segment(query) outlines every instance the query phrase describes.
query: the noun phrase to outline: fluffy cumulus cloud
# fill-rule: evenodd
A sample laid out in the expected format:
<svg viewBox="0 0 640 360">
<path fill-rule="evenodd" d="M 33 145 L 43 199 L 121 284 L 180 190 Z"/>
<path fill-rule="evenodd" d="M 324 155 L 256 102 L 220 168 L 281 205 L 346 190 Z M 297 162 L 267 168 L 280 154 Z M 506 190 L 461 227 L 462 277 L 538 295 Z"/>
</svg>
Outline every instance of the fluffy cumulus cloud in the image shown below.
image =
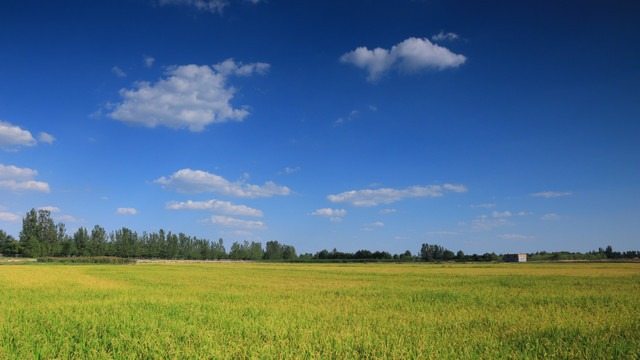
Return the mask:
<svg viewBox="0 0 640 360">
<path fill-rule="evenodd" d="M 438 197 L 442 196 L 447 192 L 455 192 L 459 193 L 468 191 L 466 187 L 461 185 L 444 184 L 446 185 L 414 186 L 403 189 L 396 189 L 390 188 L 355 190 L 349 191 L 334 195 L 329 195 L 328 200 L 335 203 L 347 203 L 356 206 L 361 206 L 366 207 L 375 206 L 381 204 L 390 204 L 408 198 L 433 197 Z"/>
<path fill-rule="evenodd" d="M 7 150 L 13 150 L 18 147 L 23 146 L 35 146 L 38 142 L 50 144 L 55 141 L 55 137 L 47 133 L 43 132 L 40 133 L 37 141 L 34 137 L 31 132 L 20 127 L 4 121 L 0 121 L 0 148 Z"/>
<path fill-rule="evenodd" d="M 261 230 L 266 228 L 265 222 L 259 221 L 255 221 L 245 220 L 224 216 L 213 215 L 211 218 L 211 223 L 215 225 L 237 229 L 257 230 Z"/>
<path fill-rule="evenodd" d="M 352 51 L 344 54 L 340 59 L 342 63 L 349 63 L 364 69 L 368 72 L 368 81 L 374 81 L 379 79 L 382 75 L 391 70 L 395 70 L 405 73 L 413 73 L 429 69 L 440 70 L 459 67 L 466 61 L 466 57 L 460 54 L 456 54 L 444 47 L 433 43 L 425 38 L 417 38 L 411 37 L 394 46 L 390 49 L 376 48 L 372 50 L 366 47 L 359 47 Z"/>
<path fill-rule="evenodd" d="M 338 209 L 324 208 L 320 208 L 322 209 L 318 209 L 311 213 L 313 216 L 329 218 L 330 221 L 336 222 L 340 222 L 345 215 L 346 217 L 347 211 L 344 209 Z"/>
<path fill-rule="evenodd" d="M 185 202 L 179 202 L 173 201 L 166 204 L 166 208 L 170 210 L 202 210 L 216 212 L 230 215 L 247 216 L 262 217 L 264 212 L 244 205 L 236 205 L 229 202 L 212 199 L 207 201 L 193 201 L 189 200 Z"/>
<path fill-rule="evenodd" d="M 29 168 L 21 168 L 11 165 L 6 165 L 0 164 L 0 190 L 6 190 L 14 192 L 43 192 L 48 193 L 50 190 L 48 183 L 32 180 L 37 175 L 37 171 Z"/>
<path fill-rule="evenodd" d="M 559 192 L 547 191 L 545 192 L 533 193 L 529 195 L 533 197 L 551 198 L 569 196 L 573 194 L 570 192 Z"/>
<path fill-rule="evenodd" d="M 183 193 L 218 193 L 225 196 L 246 198 L 269 197 L 279 195 L 285 196 L 290 194 L 291 190 L 287 187 L 278 185 L 272 182 L 267 182 L 262 185 L 256 185 L 248 184 L 243 181 L 231 182 L 218 175 L 199 170 L 186 169 L 182 169 L 167 177 L 161 177 L 153 182 L 162 185 L 163 188 L 177 191 Z"/>
<path fill-rule="evenodd" d="M 262 63 L 242 64 L 229 59 L 219 64 L 211 66 L 188 65 L 171 67 L 166 73 L 166 77 L 154 83 L 144 82 L 137 83 L 137 87 L 133 89 L 120 89 L 120 95 L 123 100 L 120 104 L 111 105 L 110 118 L 130 124 L 149 127 L 163 126 L 175 129 L 187 129 L 194 132 L 202 131 L 207 126 L 214 123 L 222 123 L 232 121 L 241 121 L 250 114 L 245 108 L 233 108 L 230 102 L 234 96 L 236 90 L 227 84 L 229 77 L 233 75 L 240 76 L 248 76 L 255 73 L 264 74 L 269 68 L 268 64 Z"/>
<path fill-rule="evenodd" d="M 8 148 L 16 146 L 32 146 L 36 144 L 36 140 L 35 140 L 30 132 L 8 122 L 0 121 L 0 147 Z"/>
<path fill-rule="evenodd" d="M 138 214 L 138 210 L 134 208 L 117 208 L 116 210 L 116 214 L 121 215 L 136 215 Z"/>
</svg>

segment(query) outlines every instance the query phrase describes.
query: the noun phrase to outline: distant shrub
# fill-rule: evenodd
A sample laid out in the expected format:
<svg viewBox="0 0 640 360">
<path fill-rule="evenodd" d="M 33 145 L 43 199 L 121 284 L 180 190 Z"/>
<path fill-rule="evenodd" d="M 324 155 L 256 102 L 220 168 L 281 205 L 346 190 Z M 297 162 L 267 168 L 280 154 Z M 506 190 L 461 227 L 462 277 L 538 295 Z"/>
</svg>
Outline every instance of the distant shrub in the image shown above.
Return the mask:
<svg viewBox="0 0 640 360">
<path fill-rule="evenodd" d="M 43 263 L 51 263 L 74 264 L 132 264 L 137 263 L 135 259 L 115 257 L 109 257 L 103 256 L 105 257 L 46 257 L 38 258 L 36 262 Z"/>
</svg>

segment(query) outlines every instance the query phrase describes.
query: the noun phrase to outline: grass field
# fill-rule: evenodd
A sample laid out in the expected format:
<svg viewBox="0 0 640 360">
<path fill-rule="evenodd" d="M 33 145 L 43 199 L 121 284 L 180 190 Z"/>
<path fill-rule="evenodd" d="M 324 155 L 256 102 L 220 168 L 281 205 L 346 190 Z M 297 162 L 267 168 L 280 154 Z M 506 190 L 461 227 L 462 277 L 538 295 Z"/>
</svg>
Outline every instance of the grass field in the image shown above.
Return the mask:
<svg viewBox="0 0 640 360">
<path fill-rule="evenodd" d="M 206 264 L 74 265 L 44 264 L 0 265 L 0 358 L 235 358 L 396 358 L 515 358 L 639 359 L 640 355 L 640 263 L 558 264 L 303 264 L 213 263 Z"/>
</svg>

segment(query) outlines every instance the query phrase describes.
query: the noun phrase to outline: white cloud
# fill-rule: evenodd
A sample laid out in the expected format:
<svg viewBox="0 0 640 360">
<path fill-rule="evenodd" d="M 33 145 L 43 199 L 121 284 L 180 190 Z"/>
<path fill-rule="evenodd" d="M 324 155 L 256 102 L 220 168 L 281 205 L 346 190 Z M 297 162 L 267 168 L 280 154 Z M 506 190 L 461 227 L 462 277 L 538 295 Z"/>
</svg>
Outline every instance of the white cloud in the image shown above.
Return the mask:
<svg viewBox="0 0 640 360">
<path fill-rule="evenodd" d="M 456 192 L 459 193 L 468 191 L 467 190 L 467 188 L 463 185 L 444 184 L 442 187 L 444 190 Z"/>
<path fill-rule="evenodd" d="M 0 121 L 0 147 L 10 151 L 19 146 L 35 146 L 38 142 L 52 144 L 56 139 L 53 135 L 43 132 L 38 135 L 38 141 L 33 136 L 30 131 L 22 129 L 20 127 L 7 122 Z"/>
<path fill-rule="evenodd" d="M 378 212 L 381 214 L 392 214 L 397 212 L 397 210 L 395 209 L 383 209 Z"/>
<path fill-rule="evenodd" d="M 121 215 L 137 215 L 138 213 L 137 209 L 133 208 L 117 208 L 116 210 L 116 214 Z"/>
<path fill-rule="evenodd" d="M 536 197 L 551 198 L 569 196 L 573 194 L 570 192 L 559 192 L 547 191 L 545 192 L 533 193 L 529 196 Z"/>
<path fill-rule="evenodd" d="M 501 218 L 508 217 L 512 216 L 512 213 L 510 211 L 506 211 L 502 212 L 493 211 L 491 215 L 494 218 Z"/>
<path fill-rule="evenodd" d="M 112 118 L 129 124 L 150 127 L 163 126 L 175 129 L 181 129 L 186 128 L 193 132 L 203 131 L 208 124 L 241 121 L 250 114 L 245 108 L 233 108 L 230 102 L 236 91 L 233 87 L 227 85 L 227 80 L 230 75 L 236 75 L 247 76 L 254 73 L 262 74 L 267 71 L 269 65 L 262 63 L 248 64 L 236 63 L 231 59 L 211 67 L 207 66 L 189 65 L 171 67 L 166 73 L 167 77 L 159 80 L 155 83 L 143 82 L 137 83 L 135 89 L 120 89 L 120 95 L 123 99 L 122 103 L 113 106 L 113 111 L 108 115 Z"/>
<path fill-rule="evenodd" d="M 42 210 L 49 211 L 51 213 L 56 213 L 60 212 L 60 209 L 58 207 L 52 206 L 42 206 L 44 207 L 39 207 L 38 210 Z"/>
<path fill-rule="evenodd" d="M 224 0 L 159 0 L 159 5 L 163 6 L 168 5 L 179 5 L 188 6 L 196 9 L 200 11 L 204 11 L 214 13 L 222 13 L 224 9 L 228 4 L 228 2 Z"/>
<path fill-rule="evenodd" d="M 343 124 L 348 121 L 352 121 L 360 115 L 360 111 L 356 110 L 352 110 L 346 117 L 340 117 L 334 121 L 334 126 L 338 126 Z"/>
<path fill-rule="evenodd" d="M 13 213 L 5 212 L 0 212 L 0 221 L 12 222 L 16 222 L 21 220 L 22 218 L 18 215 Z"/>
<path fill-rule="evenodd" d="M 292 168 L 288 167 L 285 167 L 283 170 L 278 173 L 279 174 L 285 174 L 287 175 L 299 172 L 302 169 L 299 167 Z"/>
<path fill-rule="evenodd" d="M 85 221 L 83 220 L 81 220 L 71 215 L 64 214 L 62 215 L 58 215 L 54 217 L 55 220 L 68 223 L 81 223 Z"/>
<path fill-rule="evenodd" d="M 471 205 L 471 208 L 484 208 L 486 209 L 493 208 L 497 205 L 493 203 L 485 203 L 483 204 L 479 204 Z"/>
<path fill-rule="evenodd" d="M 40 192 L 44 192 L 46 193 L 50 192 L 48 184 L 43 182 L 35 181 L 32 180 L 26 181 L 4 180 L 6 181 L 0 181 L 0 190 L 7 190 L 17 192 L 27 191 Z"/>
<path fill-rule="evenodd" d="M 255 73 L 262 75 L 266 74 L 270 68 L 269 64 L 260 62 L 256 63 L 244 64 L 241 62 L 236 62 L 231 58 L 220 63 L 213 65 L 213 69 L 219 73 L 225 76 L 233 75 L 240 76 L 249 76 Z"/>
<path fill-rule="evenodd" d="M 341 222 L 343 217 L 346 216 L 347 212 L 345 209 L 338 209 L 324 208 L 320 208 L 322 209 L 318 209 L 311 213 L 313 216 L 329 218 L 330 221 L 335 222 Z"/>
<path fill-rule="evenodd" d="M 148 68 L 152 67 L 156 59 L 150 56 L 145 56 L 143 62 L 144 60 L 144 66 Z"/>
<path fill-rule="evenodd" d="M 247 216 L 262 217 L 264 212 L 244 205 L 236 205 L 229 202 L 212 199 L 207 201 L 193 201 L 189 200 L 185 202 L 179 202 L 173 201 L 166 204 L 166 208 L 172 210 L 206 210 L 231 215 Z"/>
<path fill-rule="evenodd" d="M 211 222 L 216 225 L 233 228 L 240 229 L 254 229 L 256 230 L 265 229 L 266 227 L 265 223 L 261 221 L 253 221 L 243 220 L 225 216 L 221 216 L 213 215 L 211 218 Z"/>
<path fill-rule="evenodd" d="M 504 218 L 494 218 L 492 219 L 485 215 L 482 215 L 472 221 L 472 229 L 478 231 L 486 231 L 512 224 Z"/>
<path fill-rule="evenodd" d="M 0 180 L 24 180 L 31 179 L 36 176 L 38 172 L 35 170 L 27 168 L 21 168 L 11 165 L 6 165 L 0 164 Z"/>
<path fill-rule="evenodd" d="M 385 73 L 393 69 L 402 72 L 409 73 L 413 73 L 428 69 L 442 70 L 448 68 L 454 68 L 460 66 L 466 61 L 466 57 L 452 52 L 446 48 L 432 43 L 426 38 L 417 38 L 411 37 L 394 46 L 389 50 L 381 48 L 376 48 L 371 50 L 366 47 L 360 47 L 341 56 L 340 60 L 344 63 L 350 63 L 367 71 L 369 81 L 374 81 L 378 79 Z"/>
<path fill-rule="evenodd" d="M 117 66 L 113 66 L 115 67 L 112 67 L 111 72 L 117 76 L 118 77 L 126 77 L 127 75 L 122 69 Z"/>
<path fill-rule="evenodd" d="M 459 35 L 451 32 L 445 33 L 441 31 L 437 34 L 432 36 L 431 39 L 434 41 L 452 41 L 460 39 Z"/>
<path fill-rule="evenodd" d="M 38 141 L 42 143 L 52 144 L 55 141 L 55 137 L 52 135 L 45 132 L 40 132 L 38 136 Z"/>
<path fill-rule="evenodd" d="M 449 191 L 458 192 L 467 192 L 466 186 L 458 185 L 445 184 L 446 185 L 414 186 L 403 189 L 384 188 L 372 190 L 368 189 L 360 190 L 353 190 L 334 195 L 329 195 L 328 200 L 335 203 L 347 203 L 356 206 L 364 206 L 366 207 L 392 203 L 408 198 L 429 197 L 438 197 L 443 196 L 445 192 Z"/>
<path fill-rule="evenodd" d="M 11 165 L 6 166 L 0 163 L 0 190 L 7 190 L 17 192 L 29 191 L 38 192 L 51 192 L 48 183 L 32 180 L 37 175 L 37 171 L 29 168 L 21 168 Z"/>
<path fill-rule="evenodd" d="M 169 177 L 161 177 L 153 182 L 161 184 L 163 188 L 175 190 L 182 193 L 217 193 L 227 196 L 248 198 L 265 197 L 269 197 L 277 195 L 288 195 L 292 192 L 288 187 L 278 185 L 272 182 L 267 182 L 262 185 L 257 185 L 247 184 L 243 181 L 231 182 L 218 175 L 199 170 L 185 169 L 181 169 L 173 174 Z"/>
<path fill-rule="evenodd" d="M 531 238 L 532 237 L 516 233 L 508 233 L 504 234 L 498 235 L 499 238 L 506 240 L 523 240 Z"/>
<path fill-rule="evenodd" d="M 384 223 L 379 221 L 371 223 L 363 225 L 365 226 L 361 229 L 364 231 L 374 231 L 375 227 L 376 228 L 384 227 Z"/>
<path fill-rule="evenodd" d="M 548 214 L 544 214 L 541 218 L 541 220 L 547 221 L 560 220 L 561 218 L 561 216 L 555 213 L 550 213 Z"/>
<path fill-rule="evenodd" d="M 0 147 L 4 147 L 9 148 L 15 146 L 33 146 L 36 144 L 36 140 L 35 140 L 30 132 L 19 127 L 3 121 L 0 121 Z"/>
</svg>

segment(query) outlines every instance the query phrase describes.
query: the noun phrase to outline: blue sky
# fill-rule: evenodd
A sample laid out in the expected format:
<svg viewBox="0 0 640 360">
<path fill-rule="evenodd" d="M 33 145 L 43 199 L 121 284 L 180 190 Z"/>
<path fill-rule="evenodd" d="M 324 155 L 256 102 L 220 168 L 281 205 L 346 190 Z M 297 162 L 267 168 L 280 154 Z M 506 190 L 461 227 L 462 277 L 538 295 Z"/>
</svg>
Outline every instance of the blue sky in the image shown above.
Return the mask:
<svg viewBox="0 0 640 360">
<path fill-rule="evenodd" d="M 228 246 L 234 241 L 278 241 L 295 246 L 298 252 L 314 252 L 325 248 L 351 252 L 361 249 L 416 252 L 424 241 L 467 253 L 555 251 L 587 251 L 611 244 L 617 251 L 640 248 L 640 66 L 639 5 L 632 2 L 590 1 L 391 1 L 163 0 L 55 1 L 10 0 L 0 3 L 0 228 L 17 237 L 24 214 L 32 208 L 50 209 L 55 220 L 65 222 L 68 232 L 98 224 L 111 231 L 125 226 L 139 232 L 163 229 L 215 240 L 222 237 Z"/>
</svg>

